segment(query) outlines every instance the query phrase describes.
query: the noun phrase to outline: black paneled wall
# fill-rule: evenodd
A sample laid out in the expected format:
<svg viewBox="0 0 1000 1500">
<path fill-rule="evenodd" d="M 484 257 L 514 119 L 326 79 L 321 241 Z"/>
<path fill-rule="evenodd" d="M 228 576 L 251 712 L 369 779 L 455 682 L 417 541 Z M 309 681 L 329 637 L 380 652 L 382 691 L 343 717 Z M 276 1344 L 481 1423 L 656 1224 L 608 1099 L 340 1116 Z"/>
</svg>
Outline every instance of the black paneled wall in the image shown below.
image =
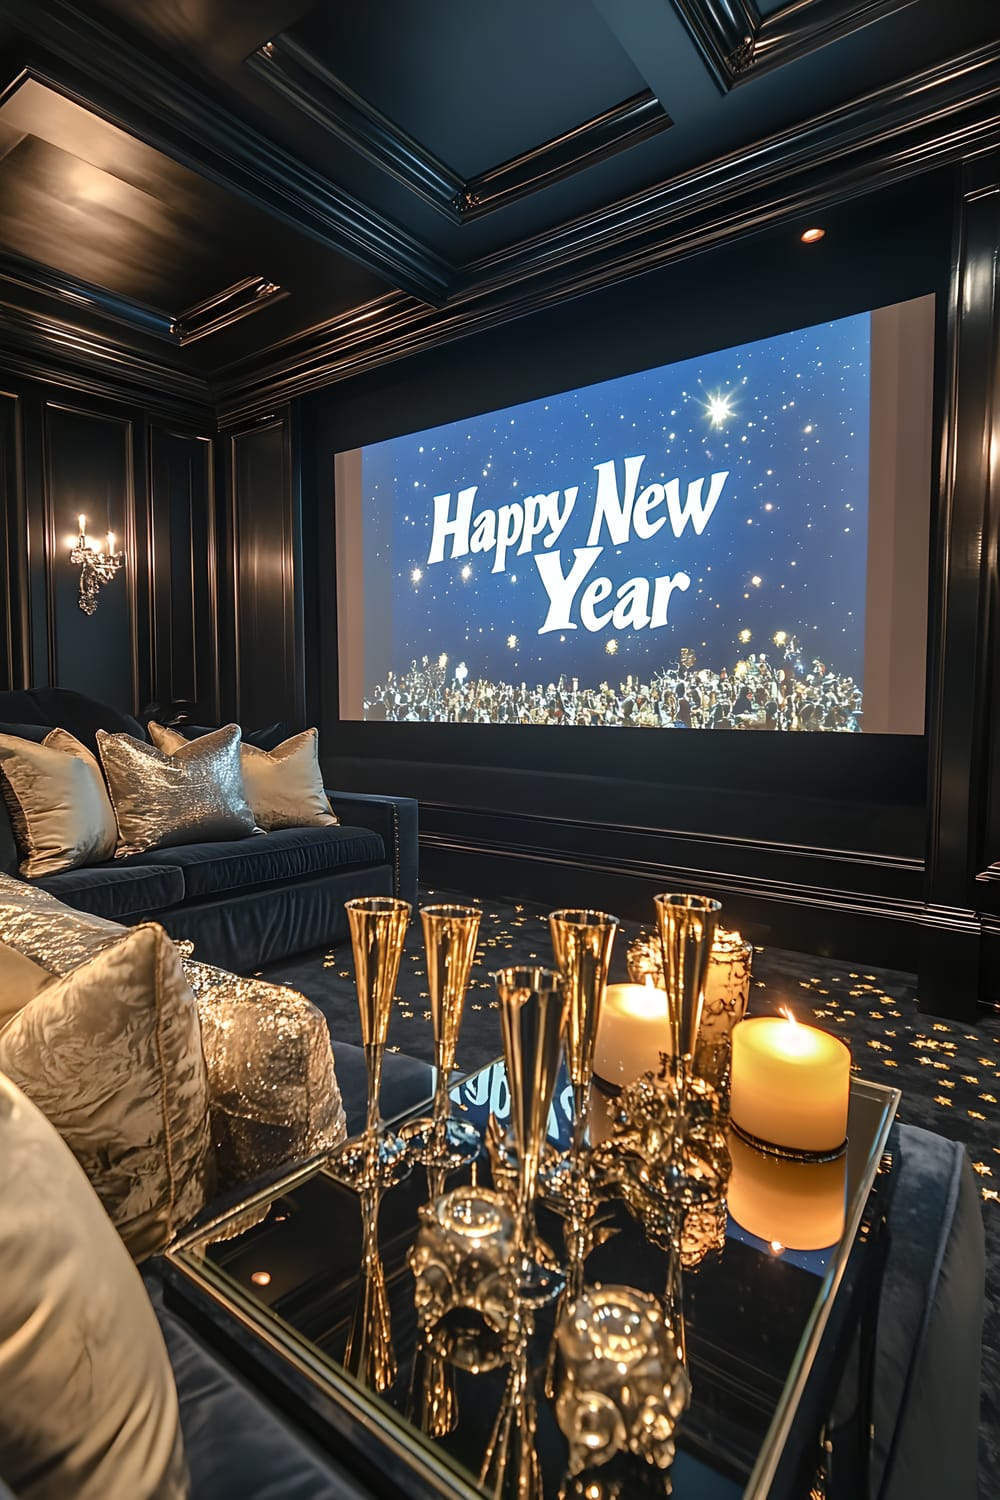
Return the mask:
<svg viewBox="0 0 1000 1500">
<path fill-rule="evenodd" d="M 224 697 L 239 722 L 253 727 L 279 720 L 299 726 L 304 715 L 304 661 L 301 588 L 301 543 L 299 509 L 293 484 L 289 416 L 286 409 L 251 428 L 231 435 L 228 440 L 228 571 L 232 592 L 231 600 L 232 656 L 228 666 L 234 677 Z"/>
<path fill-rule="evenodd" d="M 52 685 L 76 689 L 134 712 L 150 701 L 191 700 L 210 723 L 219 715 L 216 576 L 216 509 L 214 500 L 211 425 L 207 418 L 202 431 L 182 431 L 141 407 L 63 389 L 50 382 L 15 382 L 0 391 L 0 584 L 3 588 L 4 623 L 0 641 L 0 687 Z M 80 570 L 69 561 L 81 513 L 86 515 L 88 533 L 100 539 L 111 529 L 127 557 L 123 571 L 100 591 L 96 613 L 88 617 L 78 605 Z"/>
</svg>

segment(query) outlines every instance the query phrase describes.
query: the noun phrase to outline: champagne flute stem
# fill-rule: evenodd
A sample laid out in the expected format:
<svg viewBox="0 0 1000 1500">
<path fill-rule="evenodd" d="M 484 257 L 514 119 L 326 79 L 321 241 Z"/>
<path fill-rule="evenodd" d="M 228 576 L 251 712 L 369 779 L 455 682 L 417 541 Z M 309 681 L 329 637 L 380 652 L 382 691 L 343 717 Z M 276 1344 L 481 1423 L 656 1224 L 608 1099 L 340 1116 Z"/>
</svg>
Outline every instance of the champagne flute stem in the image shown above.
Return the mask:
<svg viewBox="0 0 1000 1500">
<path fill-rule="evenodd" d="M 572 1150 L 574 1161 L 580 1161 L 585 1147 L 588 1122 L 590 1093 L 591 1089 L 589 1079 L 588 1081 L 573 1084 L 574 1098 L 574 1117 Z"/>
<path fill-rule="evenodd" d="M 381 1123 L 380 1108 L 380 1092 L 384 1045 L 377 1043 L 366 1043 L 364 1048 L 367 1073 L 368 1089 L 366 1135 L 369 1149 L 374 1149 Z"/>
<path fill-rule="evenodd" d="M 433 1108 L 433 1118 L 436 1126 L 440 1128 L 446 1121 L 450 1112 L 449 1087 L 453 1061 L 446 1056 L 446 1048 L 439 1042 L 436 1048 L 436 1070 L 435 1093 Z"/>
</svg>

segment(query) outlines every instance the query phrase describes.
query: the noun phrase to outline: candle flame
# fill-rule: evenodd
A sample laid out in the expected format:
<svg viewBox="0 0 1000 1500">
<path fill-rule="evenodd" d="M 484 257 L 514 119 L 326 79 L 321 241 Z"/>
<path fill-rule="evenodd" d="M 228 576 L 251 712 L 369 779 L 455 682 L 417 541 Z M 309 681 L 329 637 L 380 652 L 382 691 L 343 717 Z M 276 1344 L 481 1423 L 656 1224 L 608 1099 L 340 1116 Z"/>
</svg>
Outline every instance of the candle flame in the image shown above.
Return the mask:
<svg viewBox="0 0 1000 1500">
<path fill-rule="evenodd" d="M 655 987 L 652 974 L 647 973 L 644 977 L 644 983 L 646 987 L 651 989 Z"/>
<path fill-rule="evenodd" d="M 779 1007 L 780 1011 L 780 1014 L 783 1015 L 787 1022 L 793 1026 L 797 1026 L 798 1023 L 788 1007 Z"/>
</svg>

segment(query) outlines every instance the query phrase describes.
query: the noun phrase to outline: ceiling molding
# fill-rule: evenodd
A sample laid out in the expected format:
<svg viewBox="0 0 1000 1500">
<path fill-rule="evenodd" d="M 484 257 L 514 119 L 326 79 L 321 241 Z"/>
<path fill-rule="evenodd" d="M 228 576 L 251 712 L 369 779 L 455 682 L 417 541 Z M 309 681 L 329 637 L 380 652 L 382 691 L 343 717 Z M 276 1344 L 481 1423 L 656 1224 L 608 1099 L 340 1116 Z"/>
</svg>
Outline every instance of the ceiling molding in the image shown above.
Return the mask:
<svg viewBox="0 0 1000 1500">
<path fill-rule="evenodd" d="M 0 296 L 0 338 L 3 342 L 5 371 L 36 380 L 54 381 L 64 388 L 131 403 L 141 409 L 203 424 L 214 419 L 212 393 L 206 380 L 140 353 L 123 342 L 95 336 L 91 330 L 10 304 Z"/>
<path fill-rule="evenodd" d="M 653 93 L 647 89 L 555 138 L 507 162 L 468 179 L 464 184 L 461 197 L 461 221 L 476 218 L 578 173 L 666 130 L 673 122 Z"/>
<path fill-rule="evenodd" d="M 55 67 L 33 64 L 26 72 L 218 185 L 237 194 L 274 217 L 430 303 L 441 303 L 449 292 L 448 264 L 402 227 L 336 185 L 216 102 L 201 83 L 161 64 L 143 48 L 100 19 L 95 7 L 84 10 L 68 0 L 4 0 L 4 14 L 26 38 L 59 61 Z"/>
<path fill-rule="evenodd" d="M 670 0 L 693 39 L 718 86 L 724 92 L 764 72 L 798 58 L 913 4 L 916 0 L 795 0 L 763 18 L 754 0 Z"/>
<path fill-rule="evenodd" d="M 0 257 L 0 298 L 3 286 L 15 286 L 29 292 L 59 299 L 79 309 L 85 308 L 121 326 L 162 339 L 176 347 L 178 343 L 174 330 L 174 320 L 170 314 L 114 292 L 107 288 L 83 281 L 53 268 L 29 261 L 10 253 L 2 253 Z"/>
<path fill-rule="evenodd" d="M 323 65 L 317 56 L 284 33 L 267 42 L 244 61 L 252 73 L 325 130 L 457 223 L 462 220 L 459 206 L 465 187 L 462 177 Z"/>
<path fill-rule="evenodd" d="M 172 329 L 180 345 L 184 346 L 227 328 L 270 305 L 289 296 L 288 292 L 276 283 L 258 275 L 246 277 L 181 312 L 172 323 Z"/>
<path fill-rule="evenodd" d="M 260 410 L 401 358 L 522 316 L 734 239 L 836 204 L 1000 144 L 1000 42 L 898 82 L 703 169 L 699 169 L 471 265 L 466 286 L 437 312 L 401 294 L 378 299 L 344 319 L 306 331 L 271 348 L 262 360 L 244 362 L 221 371 L 213 386 L 222 427 L 254 415 Z"/>
<path fill-rule="evenodd" d="M 603 161 L 667 129 L 673 122 L 653 93 L 647 89 L 516 157 L 465 179 L 332 72 L 317 56 L 285 33 L 269 41 L 246 59 L 246 67 L 310 119 L 457 224 L 483 216 Z"/>
</svg>

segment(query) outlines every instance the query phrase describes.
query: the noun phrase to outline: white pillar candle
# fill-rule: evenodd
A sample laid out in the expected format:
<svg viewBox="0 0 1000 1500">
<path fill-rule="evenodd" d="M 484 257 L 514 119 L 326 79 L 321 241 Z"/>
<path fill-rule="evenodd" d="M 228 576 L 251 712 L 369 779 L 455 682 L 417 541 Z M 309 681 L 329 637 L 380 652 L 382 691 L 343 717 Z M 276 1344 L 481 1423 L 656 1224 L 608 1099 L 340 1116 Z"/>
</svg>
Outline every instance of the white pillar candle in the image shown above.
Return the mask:
<svg viewBox="0 0 1000 1500">
<path fill-rule="evenodd" d="M 667 1023 L 667 997 L 664 991 L 649 984 L 610 984 L 606 988 L 599 1020 L 595 1046 L 594 1071 L 599 1078 L 618 1086 L 624 1086 L 645 1072 L 660 1069 L 660 1052 L 669 1051 L 669 1031 Z"/>
<path fill-rule="evenodd" d="M 850 1052 L 840 1040 L 818 1029 L 797 1023 L 790 1017 L 757 1017 L 740 1022 L 734 1029 L 730 1110 L 733 1123 L 761 1141 L 790 1150 L 819 1153 L 837 1150 L 846 1138 L 850 1075 Z"/>
<path fill-rule="evenodd" d="M 768 1155 L 746 1144 L 730 1132 L 732 1172 L 727 1189 L 728 1208 L 733 1220 L 749 1233 L 769 1243 L 775 1254 L 784 1249 L 807 1251 L 823 1249 L 838 1243 L 845 1227 L 846 1154 L 828 1162 L 799 1162 Z"/>
</svg>

